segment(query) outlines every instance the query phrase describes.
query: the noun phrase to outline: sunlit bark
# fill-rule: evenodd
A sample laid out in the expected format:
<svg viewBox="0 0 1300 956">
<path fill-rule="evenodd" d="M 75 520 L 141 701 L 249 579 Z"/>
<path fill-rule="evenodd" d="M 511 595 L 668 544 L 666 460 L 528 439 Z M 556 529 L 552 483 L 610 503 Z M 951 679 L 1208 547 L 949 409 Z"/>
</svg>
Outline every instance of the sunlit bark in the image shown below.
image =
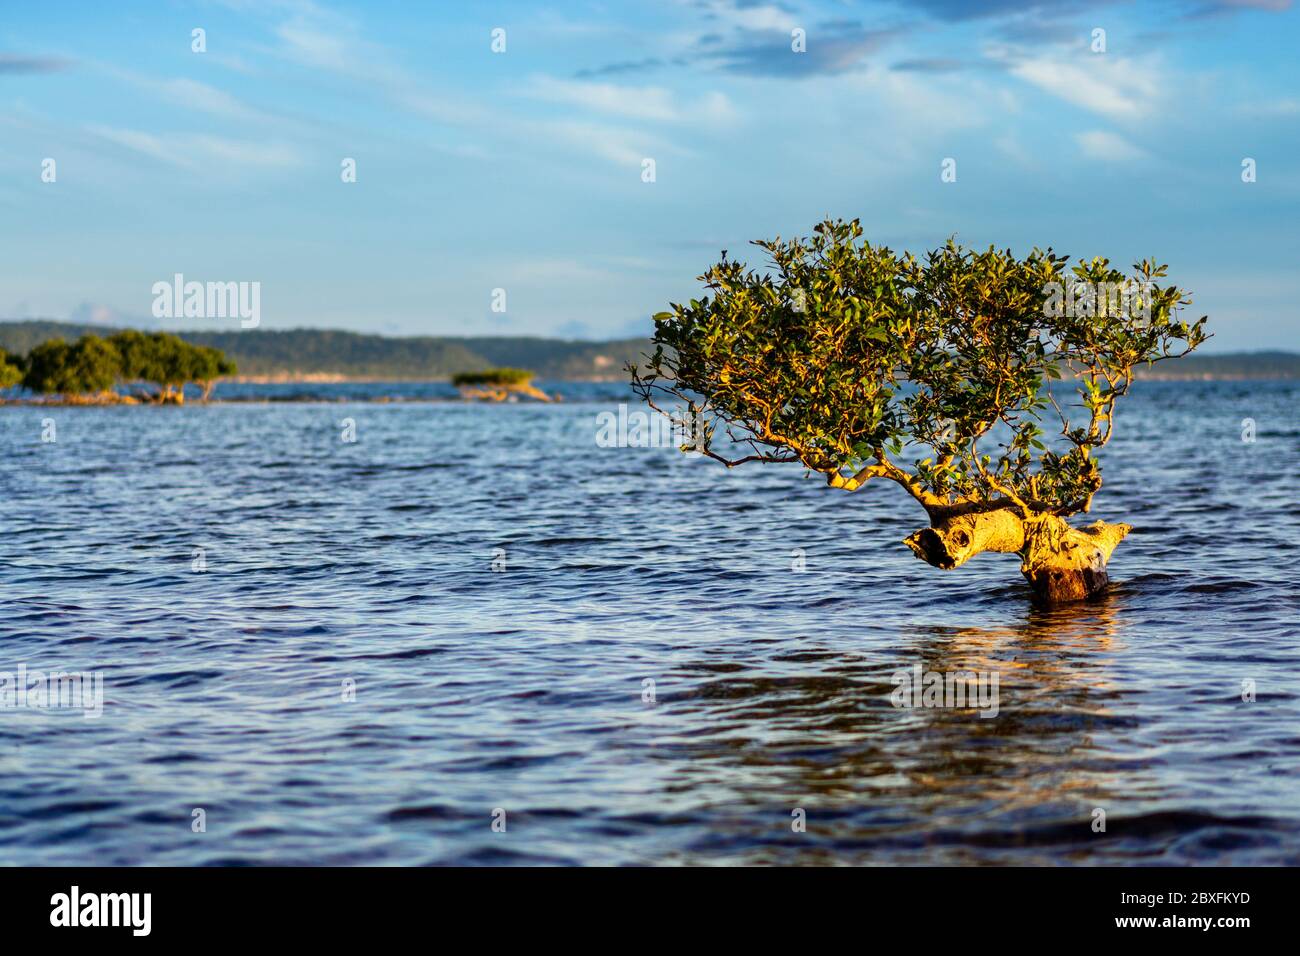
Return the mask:
<svg viewBox="0 0 1300 956">
<path fill-rule="evenodd" d="M 1021 571 L 1039 598 L 1054 604 L 1091 597 L 1108 585 L 1107 563 L 1115 548 L 1131 529 L 1131 525 L 1098 521 L 1083 530 L 1052 514 L 1037 514 L 1024 519 L 1017 508 L 982 505 L 932 508 L 931 526 L 915 532 L 904 541 L 919 558 L 940 569 L 954 569 L 982 552 L 1016 553 L 1022 558 Z"/>
</svg>

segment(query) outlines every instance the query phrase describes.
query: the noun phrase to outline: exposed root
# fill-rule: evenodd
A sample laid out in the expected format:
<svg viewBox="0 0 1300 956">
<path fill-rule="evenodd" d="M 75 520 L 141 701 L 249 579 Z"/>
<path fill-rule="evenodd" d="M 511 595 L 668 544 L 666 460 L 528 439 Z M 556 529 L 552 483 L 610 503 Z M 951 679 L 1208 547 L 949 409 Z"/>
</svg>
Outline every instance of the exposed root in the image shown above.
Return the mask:
<svg viewBox="0 0 1300 956">
<path fill-rule="evenodd" d="M 1061 603 L 1088 598 L 1104 590 L 1109 582 L 1106 565 L 1117 544 L 1131 531 L 1131 526 L 1123 523 L 1110 524 L 1100 521 L 1084 529 L 1076 529 L 1056 516 L 1043 516 L 1027 522 L 1026 547 L 1022 553 L 1022 572 L 1039 598 L 1050 603 Z"/>
<path fill-rule="evenodd" d="M 1037 597 L 1051 604 L 1087 598 L 1104 590 L 1108 583 L 1106 568 L 1110 555 L 1131 529 L 1130 524 L 1097 522 L 1085 529 L 1074 528 L 1061 518 L 1047 513 L 1024 518 L 1013 507 L 957 507 L 931 510 L 931 526 L 911 534 L 904 542 L 921 559 L 940 569 L 954 569 L 984 551 L 1020 554 L 1022 561 L 1021 570 Z"/>
</svg>

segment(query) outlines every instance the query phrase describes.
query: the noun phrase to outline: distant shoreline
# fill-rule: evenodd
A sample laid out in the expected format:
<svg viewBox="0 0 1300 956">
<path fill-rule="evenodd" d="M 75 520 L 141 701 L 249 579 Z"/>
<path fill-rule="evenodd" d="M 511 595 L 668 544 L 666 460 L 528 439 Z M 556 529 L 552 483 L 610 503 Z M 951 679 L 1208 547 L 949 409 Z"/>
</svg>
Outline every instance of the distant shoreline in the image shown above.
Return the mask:
<svg viewBox="0 0 1300 956">
<path fill-rule="evenodd" d="M 438 395 L 411 395 L 389 394 L 365 395 L 349 394 L 341 395 L 289 393 L 281 395 L 214 395 L 206 401 L 194 398 L 174 407 L 214 405 L 321 404 L 368 404 L 541 405 L 545 403 L 526 397 L 513 397 L 501 402 L 480 400 L 456 394 Z M 361 377 L 315 377 L 293 378 L 278 376 L 247 376 L 227 380 L 238 384 L 307 385 L 364 385 L 371 384 L 412 385 L 450 385 L 446 379 L 404 379 Z M 0 398 L 0 407 L 53 408 L 114 408 L 130 406 L 161 407 L 157 402 L 141 401 L 124 395 L 121 401 L 79 398 L 69 400 L 45 397 Z M 1239 382 L 1280 383 L 1300 380 L 1298 376 L 1236 375 L 1162 375 L 1139 378 L 1137 384 L 1149 382 Z M 576 405 L 609 401 L 608 397 L 574 396 L 552 393 L 552 400 L 557 404 Z M 564 385 L 607 385 L 621 383 L 622 379 L 565 380 Z"/>
<path fill-rule="evenodd" d="M 223 380 L 231 383 L 260 385 L 299 384 L 382 384 L 387 383 L 400 384 L 451 384 L 451 376 L 437 376 L 433 377 L 413 376 L 409 377 L 397 376 L 351 375 L 332 373 L 276 373 L 263 375 L 239 375 Z M 574 384 L 606 384 L 626 382 L 626 377 L 605 377 L 552 379 L 548 381 Z M 539 377 L 543 382 L 548 380 Z"/>
<path fill-rule="evenodd" d="M 321 395 L 288 395 L 284 396 L 250 395 L 251 396 L 213 397 L 206 401 L 195 399 L 181 404 L 148 402 L 71 400 L 42 398 L 0 399 L 0 407 L 59 408 L 86 408 L 157 407 L 178 408 L 220 405 L 275 404 L 446 404 L 490 406 L 508 404 L 543 406 L 548 403 L 533 399 L 493 401 L 463 398 L 459 396 L 366 396 L 348 395 L 335 398 Z M 580 404 L 594 399 L 558 399 L 555 404 Z"/>
<path fill-rule="evenodd" d="M 1222 381 L 1226 382 L 1247 381 L 1295 381 L 1300 379 L 1300 374 L 1289 374 L 1246 373 L 1228 374 L 1205 373 L 1195 374 L 1156 373 L 1152 374 L 1135 374 L 1135 381 L 1141 382 L 1158 381 Z"/>
<path fill-rule="evenodd" d="M 279 373 L 266 375 L 240 375 L 223 380 L 231 383 L 261 385 L 274 384 L 380 384 L 385 383 L 450 384 L 450 376 L 441 377 L 350 375 L 334 373 Z M 1300 378 L 1300 374 L 1236 373 L 1193 372 L 1180 374 L 1172 370 L 1168 372 L 1136 373 L 1135 381 L 1204 381 L 1291 380 Z M 554 379 L 550 381 L 572 384 L 615 384 L 628 381 L 624 376 L 592 377 Z"/>
<path fill-rule="evenodd" d="M 260 329 L 175 331 L 190 344 L 217 348 L 237 364 L 240 374 L 228 380 L 249 384 L 308 384 L 402 382 L 448 382 L 455 374 L 502 366 L 529 369 L 537 382 L 628 382 L 624 367 L 628 362 L 640 364 L 656 349 L 649 336 L 599 341 L 550 338 L 538 336 L 391 336 L 316 328 Z M 1300 353 L 1272 349 L 1249 352 L 1196 354 L 1136 371 L 1139 380 L 1241 380 L 1300 379 Z M 106 335 L 120 330 L 107 326 L 39 320 L 0 320 L 0 346 L 13 354 L 24 354 L 38 343 L 59 336 L 70 342 L 85 334 Z"/>
</svg>

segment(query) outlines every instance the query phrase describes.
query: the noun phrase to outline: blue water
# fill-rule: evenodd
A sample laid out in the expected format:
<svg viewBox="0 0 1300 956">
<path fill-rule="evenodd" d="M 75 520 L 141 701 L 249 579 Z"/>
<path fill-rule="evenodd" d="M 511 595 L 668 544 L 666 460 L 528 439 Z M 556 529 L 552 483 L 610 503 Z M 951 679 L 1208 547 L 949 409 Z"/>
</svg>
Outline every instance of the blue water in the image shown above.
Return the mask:
<svg viewBox="0 0 1300 956">
<path fill-rule="evenodd" d="M 1300 863 L 1300 387 L 1295 383 L 1140 383 L 1121 410 L 1093 515 L 1136 526 L 1112 559 L 1113 594 L 1101 602 L 1052 611 L 1033 609 L 1013 556 L 987 555 L 952 573 L 924 566 L 899 542 L 924 516 L 895 485 L 839 493 L 786 464 L 725 468 L 669 448 L 597 448 L 596 415 L 629 398 L 618 385 L 570 387 L 562 404 L 469 405 L 451 401 L 358 402 L 359 396 L 440 397 L 411 386 L 310 386 L 321 402 L 89 408 L 0 407 L 0 668 L 102 672 L 105 702 L 98 719 L 74 709 L 0 709 L 0 861 L 7 864 L 846 863 Z M 1000 712 L 989 720 L 966 708 L 894 708 L 892 674 L 919 662 L 926 670 L 998 672 Z M 53 419 L 57 441 L 42 442 L 43 419 Z M 1242 441 L 1244 418 L 1256 422 L 1256 441 Z M 282 386 L 240 386 L 266 398 Z M 340 440 L 348 418 L 358 440 Z"/>
</svg>

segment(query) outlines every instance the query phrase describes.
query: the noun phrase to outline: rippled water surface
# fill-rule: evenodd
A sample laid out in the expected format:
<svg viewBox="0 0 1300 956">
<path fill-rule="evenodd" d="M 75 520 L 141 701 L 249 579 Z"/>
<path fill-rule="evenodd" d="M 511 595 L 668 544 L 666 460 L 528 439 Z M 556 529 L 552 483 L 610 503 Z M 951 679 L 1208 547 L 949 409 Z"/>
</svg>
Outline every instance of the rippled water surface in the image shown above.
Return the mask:
<svg viewBox="0 0 1300 956">
<path fill-rule="evenodd" d="M 0 669 L 102 671 L 106 703 L 98 720 L 74 710 L 0 709 L 0 862 L 12 864 L 839 863 L 1300 863 L 1300 391 L 1294 383 L 1142 383 L 1123 407 L 1094 514 L 1136 526 L 1112 559 L 1113 593 L 1104 601 L 1053 612 L 1031 608 L 1013 556 L 987 555 L 952 573 L 923 566 L 900 542 L 924 517 L 895 485 L 834 492 L 787 464 L 726 469 L 673 449 L 596 448 L 596 413 L 618 405 L 618 388 L 576 388 L 556 405 L 368 404 L 341 387 L 332 402 L 139 408 L 0 408 Z M 1000 712 L 892 707 L 893 674 L 918 662 L 929 671 L 997 671 Z M 1257 441 L 1242 442 L 1242 419 L 1256 421 Z M 54 419 L 58 441 L 42 442 L 43 418 Z M 351 418 L 358 441 L 340 441 L 341 421 Z M 793 810 L 806 811 L 806 833 L 792 830 Z M 506 832 L 492 831 L 494 809 L 505 809 Z"/>
</svg>

